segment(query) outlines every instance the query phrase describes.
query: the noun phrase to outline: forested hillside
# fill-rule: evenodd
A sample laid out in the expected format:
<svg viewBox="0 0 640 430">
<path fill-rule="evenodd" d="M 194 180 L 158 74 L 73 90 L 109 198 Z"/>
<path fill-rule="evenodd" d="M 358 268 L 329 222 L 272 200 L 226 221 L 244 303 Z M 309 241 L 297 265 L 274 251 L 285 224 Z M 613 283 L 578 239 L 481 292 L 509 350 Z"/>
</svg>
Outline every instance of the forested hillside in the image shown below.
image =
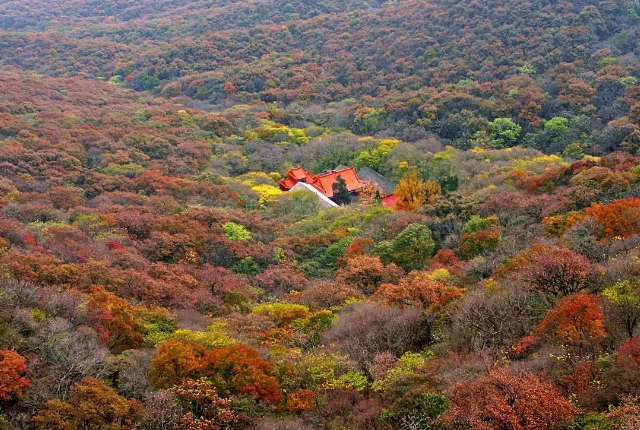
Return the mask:
<svg viewBox="0 0 640 430">
<path fill-rule="evenodd" d="M 604 1 L 410 0 L 388 1 L 180 0 L 174 1 L 0 0 L 0 430 L 312 430 L 638 430 L 640 419 L 640 4 L 632 0 Z M 355 194 L 333 186 L 341 206 L 327 209 L 313 192 L 286 190 L 279 181 L 297 165 L 316 175 L 345 166 L 376 172 L 395 188 L 395 206 L 382 205 L 383 190 L 370 184 Z"/>
<path fill-rule="evenodd" d="M 432 132 L 464 149 L 479 143 L 496 145 L 487 135 L 491 119 L 510 115 L 523 130 L 519 138 L 506 144 L 519 143 L 549 152 L 561 151 L 574 139 L 598 155 L 617 149 L 631 131 L 625 117 L 638 101 L 637 86 L 638 13 L 635 1 L 574 1 L 488 2 L 407 0 L 382 4 L 362 1 L 330 2 L 140 2 L 133 5 L 85 2 L 60 2 L 58 7 L 34 1 L 27 7 L 8 1 L 0 42 L 3 63 L 51 75 L 109 79 L 138 90 L 148 90 L 161 95 L 200 102 L 194 105 L 206 109 L 258 100 L 287 107 L 286 124 L 301 121 L 346 127 L 357 133 L 370 134 L 385 131 L 412 141 Z M 543 132 L 543 121 L 559 116 L 569 119 L 568 136 L 555 143 Z"/>
</svg>

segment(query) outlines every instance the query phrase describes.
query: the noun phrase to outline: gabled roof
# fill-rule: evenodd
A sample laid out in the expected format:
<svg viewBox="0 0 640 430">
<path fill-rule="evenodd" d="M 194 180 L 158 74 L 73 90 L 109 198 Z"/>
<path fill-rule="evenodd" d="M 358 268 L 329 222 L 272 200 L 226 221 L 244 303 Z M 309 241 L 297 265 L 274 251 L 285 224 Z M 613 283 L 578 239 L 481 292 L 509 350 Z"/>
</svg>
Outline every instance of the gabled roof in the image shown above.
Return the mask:
<svg viewBox="0 0 640 430">
<path fill-rule="evenodd" d="M 289 190 L 299 182 L 299 181 L 289 177 L 285 178 L 285 179 L 278 181 L 281 186 L 282 187 L 286 190 Z"/>
<path fill-rule="evenodd" d="M 288 191 L 300 181 L 309 182 L 313 176 L 307 171 L 301 167 L 296 167 L 296 168 L 289 170 L 285 179 L 278 181 L 278 182 L 283 189 Z"/>
<path fill-rule="evenodd" d="M 288 176 L 292 178 L 297 180 L 301 180 L 312 176 L 308 171 L 301 167 L 297 167 L 293 169 L 292 169 L 287 172 Z"/>
<path fill-rule="evenodd" d="M 372 182 L 378 185 L 382 190 L 383 195 L 390 194 L 395 192 L 396 184 L 384 176 L 367 166 L 363 166 L 357 173 L 358 177 L 362 180 L 368 182 Z"/>
<path fill-rule="evenodd" d="M 359 189 L 366 185 L 364 182 L 359 179 L 355 169 L 351 167 L 340 170 L 336 170 L 318 175 L 314 176 L 311 184 L 320 190 L 326 197 L 333 197 L 333 185 L 337 180 L 339 175 L 345 181 L 347 190 L 351 192 Z"/>
</svg>

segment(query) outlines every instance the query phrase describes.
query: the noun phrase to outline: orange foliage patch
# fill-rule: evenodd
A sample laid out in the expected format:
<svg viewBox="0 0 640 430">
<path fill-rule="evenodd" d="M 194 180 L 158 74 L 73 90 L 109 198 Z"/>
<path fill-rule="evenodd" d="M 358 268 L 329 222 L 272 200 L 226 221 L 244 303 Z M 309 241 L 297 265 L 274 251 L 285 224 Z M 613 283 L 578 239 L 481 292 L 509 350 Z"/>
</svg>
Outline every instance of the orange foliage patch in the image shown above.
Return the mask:
<svg viewBox="0 0 640 430">
<path fill-rule="evenodd" d="M 402 306 L 411 305 L 416 305 L 434 310 L 444 306 L 453 300 L 462 296 L 465 290 L 456 286 L 450 285 L 443 281 L 438 281 L 430 279 L 430 272 L 414 271 L 401 280 L 398 285 L 390 284 L 382 284 L 373 296 L 374 299 L 385 304 Z"/>
<path fill-rule="evenodd" d="M 8 400 L 14 397 L 21 397 L 25 389 L 30 386 L 30 382 L 24 375 L 27 369 L 26 360 L 19 354 L 13 350 L 3 349 L 0 352 L 0 400 Z"/>
<path fill-rule="evenodd" d="M 315 397 L 314 393 L 309 390 L 304 389 L 289 393 L 287 403 L 287 407 L 290 413 L 296 413 L 312 409 L 315 403 Z"/>
<path fill-rule="evenodd" d="M 261 358 L 259 354 L 255 349 L 245 346 L 234 346 L 227 348 L 217 348 L 208 350 L 203 346 L 175 340 L 169 340 L 161 346 L 151 364 L 150 379 L 155 386 L 162 388 L 166 388 L 179 384 L 186 378 L 196 379 L 205 377 L 212 381 L 221 395 L 241 394 L 253 396 L 268 404 L 275 405 L 282 402 L 282 396 L 277 378 L 273 376 L 274 368 L 273 364 Z"/>
<path fill-rule="evenodd" d="M 601 300 L 598 295 L 581 292 L 563 297 L 547 313 L 538 327 L 537 332 L 555 339 L 565 345 L 580 350 L 593 346 L 597 346 L 607 335 L 604 325 L 604 317 L 601 305 Z"/>
<path fill-rule="evenodd" d="M 611 239 L 617 237 L 625 238 L 633 235 L 640 234 L 640 198 L 630 198 L 618 200 L 607 204 L 599 204 L 595 203 L 585 210 L 585 215 L 590 216 L 604 227 L 602 234 L 604 239 Z"/>
</svg>

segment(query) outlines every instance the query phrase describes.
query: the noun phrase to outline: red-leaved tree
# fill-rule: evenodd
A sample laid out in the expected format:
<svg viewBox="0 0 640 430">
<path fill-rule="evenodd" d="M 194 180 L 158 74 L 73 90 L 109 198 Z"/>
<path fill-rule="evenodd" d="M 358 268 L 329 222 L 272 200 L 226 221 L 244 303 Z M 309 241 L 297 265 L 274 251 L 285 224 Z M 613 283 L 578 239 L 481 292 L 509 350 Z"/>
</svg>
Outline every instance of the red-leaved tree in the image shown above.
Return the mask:
<svg viewBox="0 0 640 430">
<path fill-rule="evenodd" d="M 463 382 L 454 386 L 450 393 L 451 405 L 444 418 L 449 425 L 478 430 L 549 430 L 565 428 L 566 424 L 576 415 L 576 410 L 572 403 L 552 384 L 531 373 L 514 374 L 505 369 L 496 369 L 487 374 L 469 382 Z"/>
</svg>

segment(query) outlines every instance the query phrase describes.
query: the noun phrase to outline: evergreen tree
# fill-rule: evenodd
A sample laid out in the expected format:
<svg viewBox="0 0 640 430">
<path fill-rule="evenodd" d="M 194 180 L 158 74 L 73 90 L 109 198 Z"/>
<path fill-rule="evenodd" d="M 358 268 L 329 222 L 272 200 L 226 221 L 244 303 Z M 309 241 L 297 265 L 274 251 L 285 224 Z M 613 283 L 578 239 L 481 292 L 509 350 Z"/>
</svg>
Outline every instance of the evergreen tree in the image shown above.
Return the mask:
<svg viewBox="0 0 640 430">
<path fill-rule="evenodd" d="M 351 197 L 346 185 L 346 181 L 339 175 L 338 175 L 335 182 L 332 184 L 333 196 L 333 200 L 339 205 L 343 205 L 351 203 Z"/>
</svg>

